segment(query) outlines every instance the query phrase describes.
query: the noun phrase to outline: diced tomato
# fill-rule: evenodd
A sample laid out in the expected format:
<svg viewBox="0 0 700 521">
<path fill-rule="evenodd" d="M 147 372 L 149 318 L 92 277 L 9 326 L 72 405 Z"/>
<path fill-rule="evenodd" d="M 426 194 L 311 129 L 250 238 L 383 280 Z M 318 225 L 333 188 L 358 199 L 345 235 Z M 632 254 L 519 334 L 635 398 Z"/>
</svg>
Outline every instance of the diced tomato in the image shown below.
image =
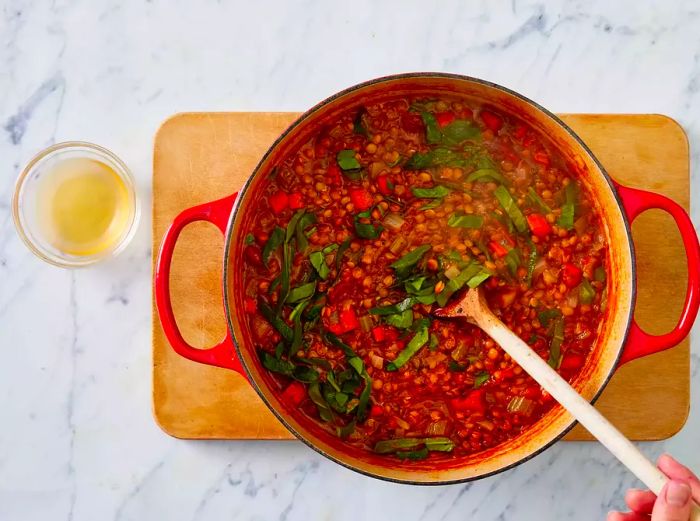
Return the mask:
<svg viewBox="0 0 700 521">
<path fill-rule="evenodd" d="M 492 130 L 495 133 L 499 131 L 503 125 L 503 120 L 498 116 L 494 113 L 487 110 L 482 110 L 480 114 L 482 120 L 488 129 Z"/>
<path fill-rule="evenodd" d="M 494 241 L 489 242 L 489 247 L 492 251 L 495 256 L 499 258 L 504 256 L 507 255 L 508 251 L 503 245 L 498 242 Z"/>
<path fill-rule="evenodd" d="M 381 342 L 385 340 L 386 337 L 385 332 L 383 326 L 376 326 L 371 329 L 373 339 L 377 342 Z"/>
<path fill-rule="evenodd" d="M 418 133 L 423 132 L 424 128 L 424 124 L 420 115 L 415 113 L 409 112 L 404 112 L 401 117 L 401 126 L 408 132 L 414 133 Z"/>
<path fill-rule="evenodd" d="M 279 214 L 289 206 L 289 196 L 281 190 L 269 196 L 269 202 L 272 209 L 275 214 Z"/>
<path fill-rule="evenodd" d="M 306 390 L 304 386 L 301 382 L 294 381 L 290 385 L 286 387 L 282 393 L 282 397 L 284 401 L 295 407 L 299 406 L 304 400 L 306 396 Z"/>
<path fill-rule="evenodd" d="M 514 137 L 519 140 L 522 140 L 525 136 L 527 132 L 527 128 L 523 125 L 522 124 L 518 124 L 515 129 L 514 132 Z"/>
<path fill-rule="evenodd" d="M 353 330 L 360 326 L 354 309 L 350 308 L 349 309 L 343 310 L 339 313 L 339 322 L 336 324 L 331 324 L 328 329 L 335 334 L 343 334 Z"/>
<path fill-rule="evenodd" d="M 560 369 L 569 370 L 574 370 L 579 368 L 583 366 L 584 361 L 584 357 L 580 355 L 572 353 L 568 353 L 563 356 L 560 366 Z"/>
<path fill-rule="evenodd" d="M 375 417 L 381 416 L 384 412 L 384 409 L 380 406 L 376 404 L 373 404 L 370 411 L 370 416 Z"/>
<path fill-rule="evenodd" d="M 582 279 L 582 270 L 578 267 L 570 263 L 564 265 L 562 273 L 562 280 L 565 285 L 569 288 L 573 288 L 579 285 Z"/>
<path fill-rule="evenodd" d="M 373 198 L 371 194 L 365 189 L 360 187 L 352 187 L 349 192 L 350 198 L 353 205 L 356 210 L 363 211 L 367 210 L 371 207 L 373 202 Z"/>
<path fill-rule="evenodd" d="M 294 192 L 289 195 L 289 207 L 292 209 L 300 209 L 305 207 L 305 202 L 304 204 L 303 196 L 301 192 Z"/>
<path fill-rule="evenodd" d="M 533 160 L 538 163 L 541 164 L 546 167 L 549 167 L 550 163 L 550 159 L 548 154 L 546 152 L 542 151 L 538 151 L 533 154 Z"/>
<path fill-rule="evenodd" d="M 380 175 L 377 179 L 377 183 L 379 192 L 383 195 L 389 195 L 393 192 L 393 188 L 390 186 L 390 182 L 387 175 Z"/>
<path fill-rule="evenodd" d="M 244 307 L 245 311 L 249 314 L 255 314 L 257 311 L 257 301 L 249 297 L 244 298 Z"/>
<path fill-rule="evenodd" d="M 543 215 L 536 213 L 527 216 L 526 218 L 529 226 L 533 234 L 534 235 L 540 238 L 545 238 L 551 233 L 552 229 L 550 224 Z"/>
<path fill-rule="evenodd" d="M 373 327 L 371 331 L 373 338 L 376 342 L 381 342 L 386 341 L 391 342 L 397 339 L 399 335 L 398 331 L 394 328 L 390 326 L 386 325 L 380 325 Z"/>
<path fill-rule="evenodd" d="M 453 122 L 457 118 L 453 112 L 440 112 L 435 114 L 436 121 L 441 128 L 446 126 Z"/>
<path fill-rule="evenodd" d="M 469 392 L 468 396 L 461 398 L 451 398 L 450 403 L 455 410 L 459 412 L 476 412 L 485 413 L 486 407 L 483 389 L 477 389 Z"/>
</svg>

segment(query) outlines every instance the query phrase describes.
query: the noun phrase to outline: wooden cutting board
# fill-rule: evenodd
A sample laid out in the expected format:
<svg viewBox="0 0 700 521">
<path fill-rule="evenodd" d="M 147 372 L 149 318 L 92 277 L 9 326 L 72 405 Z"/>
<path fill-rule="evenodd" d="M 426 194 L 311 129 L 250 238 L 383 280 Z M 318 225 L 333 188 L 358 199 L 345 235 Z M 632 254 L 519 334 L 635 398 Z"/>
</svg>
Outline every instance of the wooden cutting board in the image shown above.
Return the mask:
<svg viewBox="0 0 700 521">
<path fill-rule="evenodd" d="M 297 117 L 296 113 L 181 113 L 167 120 L 157 132 L 154 147 L 153 195 L 153 261 L 157 255 L 163 232 L 181 210 L 235 192 L 245 181 L 271 142 Z M 204 439 L 293 439 L 292 435 L 276 420 L 243 377 L 231 371 L 198 364 L 177 355 L 170 347 L 162 331 L 153 302 L 153 408 L 156 421 L 166 433 L 179 438 Z M 612 176 L 623 184 L 660 192 L 689 208 L 689 156 L 687 136 L 676 122 L 662 115 L 574 115 L 561 116 L 588 144 Z M 670 350 L 628 363 L 617 371 L 596 406 L 633 440 L 655 440 L 668 438 L 683 427 L 689 411 L 689 340 Z M 195 223 L 184 230 L 174 254 L 171 287 L 174 311 L 185 338 L 194 346 L 210 346 L 223 337 L 226 327 L 222 303 L 221 280 L 223 241 L 218 229 L 206 223 Z M 679 235 L 669 216 L 654 209 L 639 217 L 632 228 L 637 252 L 639 290 L 636 315 L 642 327 L 656 334 L 670 330 L 679 315 L 686 284 L 685 258 Z M 592 437 L 578 425 L 564 439 L 586 440 Z"/>
</svg>

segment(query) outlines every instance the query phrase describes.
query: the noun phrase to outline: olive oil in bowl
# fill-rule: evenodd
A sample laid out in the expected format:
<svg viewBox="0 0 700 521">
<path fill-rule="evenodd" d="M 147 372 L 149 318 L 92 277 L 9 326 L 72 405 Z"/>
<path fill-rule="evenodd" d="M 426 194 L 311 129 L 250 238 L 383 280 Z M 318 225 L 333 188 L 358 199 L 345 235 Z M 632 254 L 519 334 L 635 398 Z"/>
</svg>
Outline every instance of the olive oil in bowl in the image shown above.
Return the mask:
<svg viewBox="0 0 700 521">
<path fill-rule="evenodd" d="M 100 147 L 83 143 L 67 143 L 52 147 L 32 160 L 19 179 L 13 207 L 15 219 L 20 235 L 34 253 L 51 263 L 66 267 L 87 265 L 117 253 L 123 249 L 135 230 L 138 212 L 132 179 L 124 164 L 111 153 Z"/>
</svg>

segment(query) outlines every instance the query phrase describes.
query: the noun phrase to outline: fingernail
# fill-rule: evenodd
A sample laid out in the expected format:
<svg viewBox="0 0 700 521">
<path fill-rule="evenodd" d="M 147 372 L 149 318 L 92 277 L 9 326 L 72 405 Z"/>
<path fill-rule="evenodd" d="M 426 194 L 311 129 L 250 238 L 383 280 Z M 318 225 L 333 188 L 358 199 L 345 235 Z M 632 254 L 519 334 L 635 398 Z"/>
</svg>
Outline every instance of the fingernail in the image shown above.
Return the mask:
<svg viewBox="0 0 700 521">
<path fill-rule="evenodd" d="M 691 494 L 691 490 L 688 484 L 682 481 L 671 480 L 668 484 L 666 492 L 666 500 L 669 505 L 679 507 L 684 506 L 689 501 Z"/>
</svg>

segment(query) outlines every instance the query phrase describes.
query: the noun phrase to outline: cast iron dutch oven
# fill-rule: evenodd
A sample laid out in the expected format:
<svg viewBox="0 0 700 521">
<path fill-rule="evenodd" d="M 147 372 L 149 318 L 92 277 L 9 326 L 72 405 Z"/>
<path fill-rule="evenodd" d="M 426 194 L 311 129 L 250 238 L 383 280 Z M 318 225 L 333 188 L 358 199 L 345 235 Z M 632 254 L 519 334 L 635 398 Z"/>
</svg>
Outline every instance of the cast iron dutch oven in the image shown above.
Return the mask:
<svg viewBox="0 0 700 521">
<path fill-rule="evenodd" d="M 351 87 L 328 98 L 299 117 L 269 148 L 240 192 L 216 201 L 188 209 L 178 215 L 164 236 L 155 271 L 155 296 L 162 327 L 173 349 L 182 356 L 197 362 L 235 370 L 245 376 L 278 419 L 303 442 L 332 460 L 364 474 L 389 480 L 423 484 L 442 484 L 477 479 L 505 470 L 529 459 L 554 443 L 573 425 L 573 418 L 560 407 L 555 407 L 534 425 L 519 436 L 485 452 L 437 464 L 427 461 L 405 463 L 346 446 L 299 412 L 282 403 L 268 384 L 249 331 L 243 320 L 243 269 L 244 230 L 252 219 L 259 189 L 275 165 L 343 112 L 367 103 L 397 96 L 437 97 L 441 94 L 460 94 L 514 115 L 549 137 L 569 161 L 577 167 L 580 178 L 600 204 L 607 241 L 611 279 L 608 297 L 608 311 L 597 341 L 578 380 L 577 389 L 588 400 L 595 400 L 619 365 L 639 357 L 670 348 L 687 336 L 698 311 L 700 299 L 700 250 L 696 233 L 688 215 L 677 203 L 658 194 L 622 186 L 610 178 L 600 163 L 576 134 L 552 113 L 518 93 L 492 83 L 464 76 L 436 73 L 415 73 L 384 77 Z M 226 338 L 210 349 L 198 349 L 188 345 L 178 330 L 170 301 L 169 284 L 171 258 L 179 234 L 186 225 L 199 220 L 210 221 L 225 235 L 222 288 L 228 327 Z M 680 320 L 670 333 L 656 336 L 645 333 L 634 320 L 636 281 L 634 250 L 630 226 L 635 217 L 649 208 L 660 208 L 672 216 L 680 231 L 686 252 L 688 268 L 688 287 Z"/>
</svg>

